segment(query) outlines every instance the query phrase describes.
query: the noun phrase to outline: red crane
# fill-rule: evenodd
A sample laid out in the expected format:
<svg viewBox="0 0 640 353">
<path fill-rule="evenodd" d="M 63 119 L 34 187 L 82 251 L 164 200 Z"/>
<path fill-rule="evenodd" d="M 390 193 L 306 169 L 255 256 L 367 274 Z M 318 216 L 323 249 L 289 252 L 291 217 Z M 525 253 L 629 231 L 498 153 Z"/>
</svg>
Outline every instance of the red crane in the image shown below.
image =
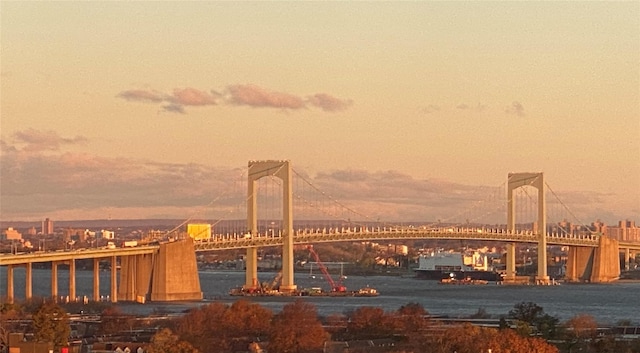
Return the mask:
<svg viewBox="0 0 640 353">
<path fill-rule="evenodd" d="M 308 245 L 307 248 L 310 252 L 314 258 L 322 273 L 324 277 L 329 284 L 332 292 L 346 292 L 346 287 L 342 285 L 342 280 L 341 278 L 337 285 L 329 273 L 327 269 L 320 259 L 318 255 L 314 250 L 312 245 Z"/>
</svg>

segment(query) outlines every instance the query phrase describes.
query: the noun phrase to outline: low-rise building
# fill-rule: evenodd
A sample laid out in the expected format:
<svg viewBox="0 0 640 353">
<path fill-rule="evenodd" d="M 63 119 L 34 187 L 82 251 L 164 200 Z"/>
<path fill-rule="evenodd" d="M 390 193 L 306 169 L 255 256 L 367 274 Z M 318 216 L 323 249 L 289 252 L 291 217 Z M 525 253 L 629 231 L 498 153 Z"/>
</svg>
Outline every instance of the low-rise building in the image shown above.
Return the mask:
<svg viewBox="0 0 640 353">
<path fill-rule="evenodd" d="M 0 235 L 0 240 L 22 240 L 22 234 L 16 230 L 11 227 L 7 228 L 9 229 L 3 231 Z"/>
</svg>

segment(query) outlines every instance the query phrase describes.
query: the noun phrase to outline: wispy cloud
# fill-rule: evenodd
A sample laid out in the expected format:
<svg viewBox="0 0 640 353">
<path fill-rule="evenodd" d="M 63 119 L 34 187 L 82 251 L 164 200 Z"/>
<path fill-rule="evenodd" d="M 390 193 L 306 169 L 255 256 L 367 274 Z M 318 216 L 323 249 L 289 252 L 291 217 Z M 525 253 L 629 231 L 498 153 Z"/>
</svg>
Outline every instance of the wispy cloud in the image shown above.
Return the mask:
<svg viewBox="0 0 640 353">
<path fill-rule="evenodd" d="M 333 112 L 337 111 L 341 111 L 346 109 L 354 103 L 350 100 L 346 100 L 337 98 L 325 93 L 320 93 L 312 96 L 308 99 L 311 104 L 320 108 L 325 111 Z"/>
<path fill-rule="evenodd" d="M 44 216 L 70 219 L 104 217 L 108 208 L 114 217 L 127 218 L 148 218 L 160 214 L 173 218 L 188 218 L 196 212 L 205 212 L 208 218 L 242 219 L 246 213 L 230 215 L 246 201 L 246 184 L 238 182 L 244 168 L 224 168 L 192 163 L 159 163 L 154 161 L 125 158 L 108 158 L 90 154 L 65 151 L 68 147 L 87 144 L 85 137 L 61 137 L 55 132 L 30 129 L 13 134 L 10 139 L 0 139 L 0 176 L 0 214 L 4 220 L 40 219 Z M 375 171 L 345 169 L 329 171 L 323 171 L 311 176 L 303 170 L 295 170 L 324 194 L 320 196 L 301 193 L 307 202 L 295 211 L 299 220 L 309 216 L 309 202 L 317 202 L 318 198 L 332 205 L 331 199 L 336 200 L 372 220 L 391 221 L 441 221 L 451 223 L 472 221 L 503 223 L 506 212 L 503 189 L 499 187 L 460 184 L 436 179 L 420 179 L 395 170 Z M 617 202 L 617 196 L 575 191 L 558 195 L 582 221 L 604 216 L 602 212 Z M 315 212 L 312 216 L 326 216 Z"/>
<path fill-rule="evenodd" d="M 161 102 L 167 99 L 167 96 L 161 93 L 156 91 L 142 90 L 128 90 L 118 93 L 117 97 L 130 101 L 149 102 L 155 103 L 157 102 Z"/>
<path fill-rule="evenodd" d="M 21 147 L 23 150 L 31 152 L 48 151 L 58 151 L 64 145 L 84 145 L 88 142 L 86 138 L 82 136 L 78 136 L 70 138 L 66 138 L 59 136 L 57 132 L 51 131 L 45 131 L 33 129 L 26 129 L 28 130 L 19 131 L 13 134 L 14 144 Z"/>
<path fill-rule="evenodd" d="M 248 85 L 232 85 L 227 87 L 230 96 L 229 101 L 231 104 L 238 105 L 244 105 L 254 107 L 269 107 L 295 110 L 302 109 L 306 107 L 305 101 L 300 97 L 291 94 L 273 91 L 270 91 L 254 85 L 246 84 Z"/>
<path fill-rule="evenodd" d="M 174 89 L 172 96 L 167 99 L 173 103 L 185 106 L 196 106 L 213 105 L 217 104 L 216 100 L 219 96 L 203 91 L 198 90 L 193 88 L 186 88 L 182 89 Z"/>
<path fill-rule="evenodd" d="M 246 106 L 256 108 L 273 108 L 287 110 L 300 110 L 315 107 L 327 112 L 336 112 L 345 110 L 353 104 L 352 100 L 338 98 L 326 93 L 319 93 L 306 97 L 299 95 L 271 90 L 252 84 L 239 84 L 235 85 L 229 85 L 220 93 L 214 90 L 208 92 L 192 88 L 176 88 L 169 95 L 155 90 L 146 90 L 138 89 L 122 91 L 115 96 L 128 101 L 160 104 L 164 111 L 175 113 L 185 114 L 187 106 L 195 107 L 210 106 L 223 104 L 229 106 Z"/>
<path fill-rule="evenodd" d="M 471 110 L 477 112 L 482 112 L 486 109 L 486 105 L 479 103 L 476 106 L 465 103 L 461 103 L 456 106 L 456 109 L 463 110 Z"/>
<path fill-rule="evenodd" d="M 429 104 L 429 105 L 421 109 L 422 112 L 426 114 L 429 114 L 434 113 L 440 111 L 440 106 L 432 104 Z"/>
<path fill-rule="evenodd" d="M 507 114 L 519 116 L 521 117 L 526 115 L 524 109 L 523 105 L 519 102 L 518 101 L 514 101 L 511 105 L 506 108 L 505 111 Z"/>
</svg>

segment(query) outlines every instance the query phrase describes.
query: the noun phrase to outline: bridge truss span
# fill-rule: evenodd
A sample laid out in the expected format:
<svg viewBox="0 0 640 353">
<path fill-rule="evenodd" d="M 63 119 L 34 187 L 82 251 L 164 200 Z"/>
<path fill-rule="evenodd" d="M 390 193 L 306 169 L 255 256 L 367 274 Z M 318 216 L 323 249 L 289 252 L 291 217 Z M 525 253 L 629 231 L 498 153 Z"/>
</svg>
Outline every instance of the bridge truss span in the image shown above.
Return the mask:
<svg viewBox="0 0 640 353">
<path fill-rule="evenodd" d="M 377 227 L 373 228 L 361 227 L 354 228 L 324 229 L 298 229 L 293 236 L 293 244 L 299 244 L 327 242 L 365 241 L 388 240 L 435 239 L 442 240 L 475 240 L 509 242 L 526 243 L 538 243 L 539 235 L 533 232 L 524 231 L 510 232 L 500 229 L 472 228 L 435 228 L 425 229 L 409 227 Z M 203 251 L 237 249 L 256 247 L 280 246 L 284 243 L 281 234 L 257 234 L 250 237 L 242 235 L 217 235 L 207 240 L 196 242 L 195 247 L 196 251 Z M 548 234 L 546 238 L 549 245 L 594 247 L 598 246 L 599 235 L 568 236 L 564 234 Z"/>
</svg>

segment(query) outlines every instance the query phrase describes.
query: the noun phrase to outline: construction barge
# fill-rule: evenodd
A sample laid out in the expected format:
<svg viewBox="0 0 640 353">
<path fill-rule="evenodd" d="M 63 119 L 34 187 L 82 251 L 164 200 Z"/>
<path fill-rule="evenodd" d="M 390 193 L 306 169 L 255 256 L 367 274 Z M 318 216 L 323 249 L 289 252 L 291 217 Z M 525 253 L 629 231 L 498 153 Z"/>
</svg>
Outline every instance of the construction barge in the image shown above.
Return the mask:
<svg viewBox="0 0 640 353">
<path fill-rule="evenodd" d="M 305 296 L 328 297 L 375 297 L 380 294 L 376 289 L 368 286 L 354 291 L 350 291 L 344 286 L 342 282 L 346 277 L 341 275 L 337 284 L 329 273 L 325 265 L 321 262 L 319 256 L 310 244 L 307 248 L 316 261 L 325 279 L 328 283 L 330 287 L 330 291 L 326 291 L 319 287 L 313 287 L 300 290 L 296 290 L 289 292 L 282 292 L 277 288 L 282 276 L 281 272 L 270 282 L 261 283 L 261 285 L 249 288 L 245 287 L 239 287 L 231 289 L 229 293 L 232 296 L 248 296 L 252 297 L 275 296 Z"/>
<path fill-rule="evenodd" d="M 321 297 L 375 297 L 379 295 L 379 293 L 376 289 L 369 287 L 362 288 L 355 291 L 342 290 L 344 291 L 325 291 L 317 287 L 303 289 L 290 292 L 282 292 L 278 290 L 248 289 L 241 287 L 230 289 L 229 295 L 234 296 L 257 297 L 282 296 L 298 296 Z"/>
</svg>

